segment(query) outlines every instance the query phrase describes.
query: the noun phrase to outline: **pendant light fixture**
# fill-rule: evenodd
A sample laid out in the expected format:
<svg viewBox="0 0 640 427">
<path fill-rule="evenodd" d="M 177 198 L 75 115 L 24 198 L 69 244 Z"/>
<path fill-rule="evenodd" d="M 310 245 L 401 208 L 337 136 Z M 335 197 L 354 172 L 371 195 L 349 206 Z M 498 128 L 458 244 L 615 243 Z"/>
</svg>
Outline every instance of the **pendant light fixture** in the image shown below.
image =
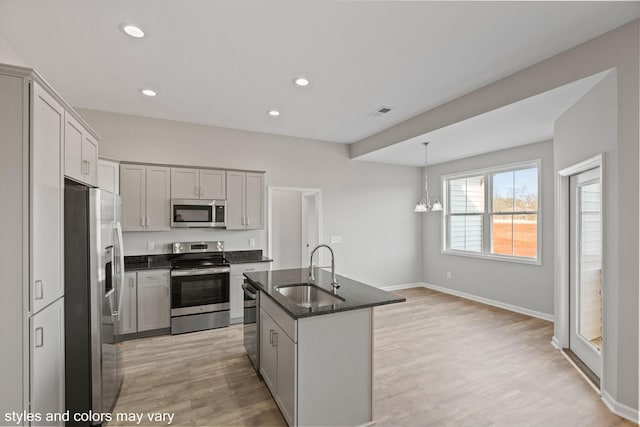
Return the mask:
<svg viewBox="0 0 640 427">
<path fill-rule="evenodd" d="M 425 187 L 424 191 L 425 193 L 425 197 L 420 199 L 414 208 L 414 212 L 419 212 L 442 211 L 443 209 L 442 204 L 436 199 L 432 205 L 429 198 L 428 183 L 428 162 L 427 151 L 429 142 L 422 143 L 425 147 Z"/>
</svg>

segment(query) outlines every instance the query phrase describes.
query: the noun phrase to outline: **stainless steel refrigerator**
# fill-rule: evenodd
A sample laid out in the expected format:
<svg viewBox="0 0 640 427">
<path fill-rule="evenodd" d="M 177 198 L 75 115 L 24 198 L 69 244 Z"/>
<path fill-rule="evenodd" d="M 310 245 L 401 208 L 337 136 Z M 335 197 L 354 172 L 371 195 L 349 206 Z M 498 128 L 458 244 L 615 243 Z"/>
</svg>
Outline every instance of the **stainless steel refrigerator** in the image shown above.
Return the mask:
<svg viewBox="0 0 640 427">
<path fill-rule="evenodd" d="M 124 259 L 122 247 L 122 236 L 119 218 L 119 197 L 107 191 L 87 187 L 65 179 L 65 242 L 64 246 L 65 272 L 65 397 L 66 409 L 72 413 L 104 413 L 112 411 L 117 399 L 122 382 L 121 361 L 118 345 L 119 339 L 119 311 L 122 295 L 121 289 L 124 282 Z M 87 425 L 88 423 L 74 423 L 72 414 L 70 425 Z"/>
</svg>

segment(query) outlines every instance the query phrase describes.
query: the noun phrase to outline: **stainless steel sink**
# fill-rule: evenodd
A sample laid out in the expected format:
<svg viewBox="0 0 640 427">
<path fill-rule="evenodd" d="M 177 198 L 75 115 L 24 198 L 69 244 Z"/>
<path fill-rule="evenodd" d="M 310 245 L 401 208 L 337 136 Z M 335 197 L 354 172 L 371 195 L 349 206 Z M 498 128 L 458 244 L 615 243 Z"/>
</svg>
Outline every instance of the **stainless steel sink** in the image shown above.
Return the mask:
<svg viewBox="0 0 640 427">
<path fill-rule="evenodd" d="M 344 299 L 325 290 L 315 285 L 307 283 L 300 283 L 302 284 L 283 285 L 276 287 L 276 291 L 297 305 L 308 308 L 328 306 L 344 302 Z"/>
</svg>

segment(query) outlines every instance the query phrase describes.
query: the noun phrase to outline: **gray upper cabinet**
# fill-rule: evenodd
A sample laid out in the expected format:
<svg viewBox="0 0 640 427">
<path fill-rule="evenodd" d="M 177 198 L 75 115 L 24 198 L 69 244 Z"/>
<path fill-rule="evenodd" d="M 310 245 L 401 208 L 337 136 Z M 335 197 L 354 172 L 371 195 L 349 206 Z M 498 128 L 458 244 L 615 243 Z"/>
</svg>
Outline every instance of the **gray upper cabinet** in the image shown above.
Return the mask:
<svg viewBox="0 0 640 427">
<path fill-rule="evenodd" d="M 158 231 L 170 229 L 170 168 L 166 167 L 131 164 L 120 164 L 120 186 L 122 201 L 122 223 L 123 231 Z"/>
<path fill-rule="evenodd" d="M 244 229 L 264 229 L 264 203 L 265 199 L 264 180 L 264 173 L 258 173 L 227 171 L 227 229 L 231 230 Z"/>
<path fill-rule="evenodd" d="M 64 172 L 66 176 L 79 182 L 85 183 L 94 186 L 98 186 L 98 143 L 91 135 L 70 113 L 65 114 L 64 135 Z"/>
<path fill-rule="evenodd" d="M 32 253 L 31 312 L 36 313 L 63 295 L 64 291 L 63 280 L 63 191 L 62 152 L 64 128 L 64 108 L 45 90 L 35 83 L 33 89 L 33 117 L 31 139 L 32 171 Z"/>
<path fill-rule="evenodd" d="M 175 199 L 209 199 L 222 200 L 226 199 L 226 174 L 224 170 L 184 168 L 171 168 L 171 197 Z"/>
</svg>

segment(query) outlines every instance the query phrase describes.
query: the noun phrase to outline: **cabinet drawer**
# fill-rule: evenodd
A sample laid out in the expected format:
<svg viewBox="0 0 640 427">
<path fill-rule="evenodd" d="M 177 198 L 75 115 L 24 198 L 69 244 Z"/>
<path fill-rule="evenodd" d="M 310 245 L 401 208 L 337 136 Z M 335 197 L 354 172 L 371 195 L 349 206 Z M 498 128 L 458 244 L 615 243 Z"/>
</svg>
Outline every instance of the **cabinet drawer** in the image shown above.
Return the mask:
<svg viewBox="0 0 640 427">
<path fill-rule="evenodd" d="M 268 296 L 263 293 L 260 299 L 260 306 L 278 325 L 289 337 L 292 341 L 297 342 L 297 322 L 284 311 Z"/>
<path fill-rule="evenodd" d="M 260 262 L 256 263 L 232 264 L 231 267 L 230 276 L 241 276 L 244 272 L 262 271 L 266 271 L 270 270 L 270 262 Z"/>
<path fill-rule="evenodd" d="M 165 281 L 170 281 L 170 274 L 169 270 L 148 270 L 146 271 L 137 271 L 137 277 L 138 283 L 160 282 Z"/>
</svg>

